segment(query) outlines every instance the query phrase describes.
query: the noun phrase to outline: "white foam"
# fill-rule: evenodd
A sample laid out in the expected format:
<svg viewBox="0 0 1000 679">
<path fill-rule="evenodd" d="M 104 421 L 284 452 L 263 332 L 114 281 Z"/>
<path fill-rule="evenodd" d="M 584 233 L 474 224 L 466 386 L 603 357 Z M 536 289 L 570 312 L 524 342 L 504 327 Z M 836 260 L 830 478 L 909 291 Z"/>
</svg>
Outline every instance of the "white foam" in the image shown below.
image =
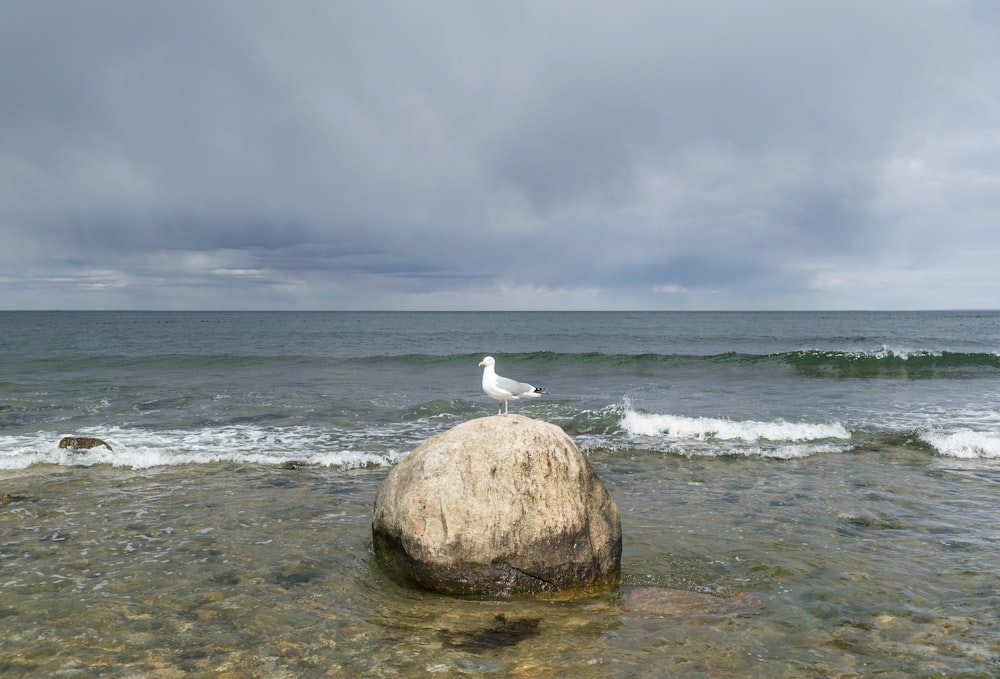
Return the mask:
<svg viewBox="0 0 1000 679">
<path fill-rule="evenodd" d="M 696 418 L 662 414 L 645 414 L 630 410 L 623 416 L 621 424 L 629 434 L 650 436 L 663 435 L 679 438 L 734 440 L 751 442 L 764 440 L 778 442 L 782 441 L 797 442 L 831 439 L 850 439 L 850 433 L 839 423 L 822 424 L 810 423 L 796 423 L 779 420 L 767 422 L 749 420 L 737 421 L 726 419 L 700 417 Z"/>
<path fill-rule="evenodd" d="M 840 357 L 851 360 L 878 359 L 876 360 L 896 359 L 904 361 L 926 357 L 941 358 L 944 354 L 941 350 L 918 349 L 884 344 L 876 348 L 850 350 L 848 349 L 841 350 L 831 349 L 800 349 L 799 353 L 803 355 L 812 355 L 824 357 Z"/>
<path fill-rule="evenodd" d="M 906 348 L 898 348 L 883 344 L 880 349 L 864 352 L 860 352 L 859 356 L 864 357 L 868 356 L 881 359 L 888 358 L 897 358 L 903 360 L 908 360 L 912 357 L 940 357 L 943 355 L 941 351 Z"/>
<path fill-rule="evenodd" d="M 0 470 L 23 469 L 36 464 L 51 464 L 63 466 L 81 466 L 108 465 L 140 469 L 163 466 L 225 462 L 278 465 L 292 461 L 318 465 L 351 468 L 395 464 L 408 452 L 383 444 L 382 439 L 393 442 L 406 439 L 406 432 L 382 431 L 353 432 L 310 427 L 264 428 L 245 426 L 234 426 L 193 431 L 165 430 L 158 431 L 111 429 L 100 431 L 75 431 L 74 434 L 98 437 L 110 444 L 114 451 L 99 446 L 88 450 L 59 449 L 61 434 L 51 432 L 39 432 L 14 436 L 0 436 Z"/>
<path fill-rule="evenodd" d="M 987 432 L 975 431 L 968 429 L 961 429 L 953 432 L 925 432 L 920 435 L 921 439 L 932 446 L 941 456 L 963 459 L 1000 459 L 1000 434 Z"/>
<path fill-rule="evenodd" d="M 652 437 L 666 441 L 678 453 L 704 455 L 729 455 L 733 454 L 787 459 L 807 456 L 819 453 L 844 451 L 851 438 L 850 432 L 840 423 L 797 423 L 780 420 L 768 421 L 742 420 L 642 413 L 626 408 L 620 424 L 627 434 L 633 437 Z"/>
</svg>

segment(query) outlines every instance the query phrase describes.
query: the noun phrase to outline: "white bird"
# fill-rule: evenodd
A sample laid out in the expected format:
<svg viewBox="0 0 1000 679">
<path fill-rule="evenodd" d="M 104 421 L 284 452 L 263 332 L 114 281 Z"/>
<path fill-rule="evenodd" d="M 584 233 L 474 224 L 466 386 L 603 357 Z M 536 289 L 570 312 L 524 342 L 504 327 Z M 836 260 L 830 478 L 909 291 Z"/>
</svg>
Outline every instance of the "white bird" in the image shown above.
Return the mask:
<svg viewBox="0 0 1000 679">
<path fill-rule="evenodd" d="M 498 375 L 495 371 L 495 359 L 491 356 L 487 356 L 478 364 L 484 367 L 482 383 L 483 391 L 492 398 L 499 401 L 503 401 L 504 405 L 502 412 L 498 410 L 498 414 L 507 415 L 508 400 L 514 400 L 524 397 L 536 398 L 546 392 L 542 389 Z"/>
</svg>

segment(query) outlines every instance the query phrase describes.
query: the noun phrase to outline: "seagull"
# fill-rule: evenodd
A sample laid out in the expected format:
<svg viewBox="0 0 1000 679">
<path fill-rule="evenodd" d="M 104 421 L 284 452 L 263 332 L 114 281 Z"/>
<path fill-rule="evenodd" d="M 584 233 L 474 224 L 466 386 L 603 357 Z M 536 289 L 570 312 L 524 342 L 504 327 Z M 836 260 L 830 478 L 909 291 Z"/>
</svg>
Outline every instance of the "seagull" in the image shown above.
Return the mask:
<svg viewBox="0 0 1000 679">
<path fill-rule="evenodd" d="M 478 365 L 484 367 L 482 385 L 483 391 L 492 398 L 499 401 L 503 401 L 504 405 L 502 411 L 498 410 L 498 415 L 507 415 L 508 400 L 514 400 L 524 397 L 536 398 L 546 392 L 540 388 L 497 375 L 494 368 L 495 360 L 492 356 L 486 356 Z"/>
</svg>

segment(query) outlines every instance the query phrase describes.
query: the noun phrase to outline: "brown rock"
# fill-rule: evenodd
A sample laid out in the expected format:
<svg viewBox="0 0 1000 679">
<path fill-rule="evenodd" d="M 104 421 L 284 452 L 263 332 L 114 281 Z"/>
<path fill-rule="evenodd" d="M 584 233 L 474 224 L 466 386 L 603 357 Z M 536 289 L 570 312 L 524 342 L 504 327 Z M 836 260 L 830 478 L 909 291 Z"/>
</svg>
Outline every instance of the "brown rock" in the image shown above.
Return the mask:
<svg viewBox="0 0 1000 679">
<path fill-rule="evenodd" d="M 616 587 L 620 576 L 621 532 L 619 512 L 610 494 L 568 435 L 560 427 L 518 415 L 508 415 L 471 420 L 425 441 L 389 472 L 376 496 L 373 518 L 373 545 L 376 553 L 386 564 L 416 584 L 442 593 L 496 595 L 547 592 L 589 592 Z"/>
<path fill-rule="evenodd" d="M 109 450 L 113 450 L 111 446 L 101 439 L 93 437 L 88 437 L 66 436 L 61 439 L 59 443 L 59 448 L 70 448 L 75 450 L 86 449 L 102 446 Z"/>
</svg>

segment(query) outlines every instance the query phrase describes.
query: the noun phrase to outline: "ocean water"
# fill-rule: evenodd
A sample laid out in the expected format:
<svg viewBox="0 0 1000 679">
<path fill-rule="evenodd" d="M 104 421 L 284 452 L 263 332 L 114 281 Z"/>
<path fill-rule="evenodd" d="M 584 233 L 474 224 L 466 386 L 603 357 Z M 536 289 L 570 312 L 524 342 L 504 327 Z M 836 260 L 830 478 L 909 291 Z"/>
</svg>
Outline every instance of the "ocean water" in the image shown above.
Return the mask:
<svg viewBox="0 0 1000 679">
<path fill-rule="evenodd" d="M 0 512 L 0 677 L 95 676 L 394 677 L 472 675 L 553 677 L 768 676 L 998 676 L 1000 666 L 1000 311 L 719 313 L 378 313 L 0 312 L 0 492 L 10 496 Z M 623 519 L 623 580 L 617 592 L 583 601 L 487 601 L 433 595 L 389 581 L 370 560 L 371 502 L 388 470 L 424 439 L 469 419 L 495 415 L 497 404 L 480 392 L 480 359 L 495 355 L 498 372 L 546 388 L 543 399 L 511 402 L 510 411 L 558 424 L 578 443 L 616 499 Z M 57 446 L 66 435 L 101 437 L 113 447 L 76 451 Z"/>
</svg>

